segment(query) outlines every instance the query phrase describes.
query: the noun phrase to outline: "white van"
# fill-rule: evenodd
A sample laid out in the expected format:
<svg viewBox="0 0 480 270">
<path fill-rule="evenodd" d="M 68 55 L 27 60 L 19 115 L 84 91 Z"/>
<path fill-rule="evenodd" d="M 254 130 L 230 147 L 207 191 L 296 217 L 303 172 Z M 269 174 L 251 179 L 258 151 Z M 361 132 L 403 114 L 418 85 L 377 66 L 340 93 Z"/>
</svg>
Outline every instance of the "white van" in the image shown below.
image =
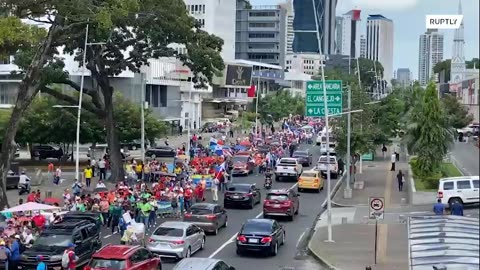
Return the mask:
<svg viewBox="0 0 480 270">
<path fill-rule="evenodd" d="M 439 185 L 438 189 L 437 198 L 441 199 L 443 204 L 447 204 L 449 205 L 456 201 L 462 204 L 471 204 L 480 202 L 479 183 L 479 176 L 462 176 L 458 177 L 443 178 L 439 180 Z"/>
</svg>

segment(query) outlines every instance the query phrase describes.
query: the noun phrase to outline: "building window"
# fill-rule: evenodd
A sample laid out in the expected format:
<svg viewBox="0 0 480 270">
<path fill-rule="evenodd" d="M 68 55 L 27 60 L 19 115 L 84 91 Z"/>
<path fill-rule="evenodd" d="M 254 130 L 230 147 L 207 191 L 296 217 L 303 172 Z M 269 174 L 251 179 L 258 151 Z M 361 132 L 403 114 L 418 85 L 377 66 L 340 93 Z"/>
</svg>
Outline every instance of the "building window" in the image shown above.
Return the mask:
<svg viewBox="0 0 480 270">
<path fill-rule="evenodd" d="M 147 85 L 146 88 L 146 100 L 151 106 L 155 108 L 162 107 L 167 107 L 167 86 L 163 85 Z"/>
<path fill-rule="evenodd" d="M 254 11 L 250 12 L 249 11 L 249 16 L 254 17 L 272 17 L 276 16 L 276 12 L 270 11 L 259 11 L 253 12 Z"/>
<path fill-rule="evenodd" d="M 273 33 L 249 33 L 249 38 L 275 38 L 275 34 Z"/>
<path fill-rule="evenodd" d="M 196 20 L 200 25 L 201 28 L 205 27 L 205 19 L 196 19 Z"/>
<path fill-rule="evenodd" d="M 0 104 L 9 104 L 8 91 L 8 84 L 4 83 L 0 83 Z"/>
<path fill-rule="evenodd" d="M 262 27 L 269 28 L 273 28 L 277 25 L 274 23 L 249 23 L 249 27 Z"/>
</svg>

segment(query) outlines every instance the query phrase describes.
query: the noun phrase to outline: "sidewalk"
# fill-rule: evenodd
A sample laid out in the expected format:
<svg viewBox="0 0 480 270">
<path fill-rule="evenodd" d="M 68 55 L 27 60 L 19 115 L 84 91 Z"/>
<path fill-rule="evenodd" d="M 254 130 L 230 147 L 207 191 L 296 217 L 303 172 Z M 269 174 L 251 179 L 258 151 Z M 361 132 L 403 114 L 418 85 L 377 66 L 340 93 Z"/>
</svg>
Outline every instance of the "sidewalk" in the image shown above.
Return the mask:
<svg viewBox="0 0 480 270">
<path fill-rule="evenodd" d="M 335 242 L 324 242 L 328 239 L 327 222 L 327 211 L 322 214 L 316 224 L 315 231 L 309 243 L 309 250 L 324 264 L 331 269 L 352 270 L 363 270 L 370 265 L 372 269 L 391 270 L 403 270 L 408 268 L 408 250 L 407 227 L 403 220 L 409 207 L 405 204 L 408 197 L 405 185 L 403 192 L 399 192 L 396 177 L 397 171 L 407 172 L 407 165 L 404 159 L 396 163 L 396 172 L 390 171 L 390 157 L 383 159 L 380 153 L 375 160 L 370 162 L 363 161 L 363 173 L 355 176 L 356 182 L 364 181 L 364 188 L 360 190 L 354 189 L 352 199 L 343 199 L 343 190 L 346 184 L 343 184 L 335 195 L 332 202 L 334 206 L 331 213 L 332 221 L 332 237 Z M 378 221 L 377 233 L 377 264 L 375 264 L 375 220 L 368 220 L 369 212 L 368 202 L 370 197 L 385 197 L 385 210 L 384 219 Z"/>
</svg>

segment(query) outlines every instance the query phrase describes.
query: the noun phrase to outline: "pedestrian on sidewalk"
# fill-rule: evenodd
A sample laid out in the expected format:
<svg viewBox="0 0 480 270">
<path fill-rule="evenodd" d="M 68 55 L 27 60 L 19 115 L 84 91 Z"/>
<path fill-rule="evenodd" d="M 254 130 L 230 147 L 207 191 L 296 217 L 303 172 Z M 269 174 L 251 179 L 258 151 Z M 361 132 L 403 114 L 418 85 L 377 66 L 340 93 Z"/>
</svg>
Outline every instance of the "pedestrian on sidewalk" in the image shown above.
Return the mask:
<svg viewBox="0 0 480 270">
<path fill-rule="evenodd" d="M 391 167 L 391 171 L 395 171 L 396 155 L 394 151 L 391 156 L 391 163 L 392 163 Z"/>
<path fill-rule="evenodd" d="M 382 149 L 383 160 L 384 158 L 385 160 L 387 150 L 387 146 L 386 148 L 385 144 L 383 144 Z"/>
<path fill-rule="evenodd" d="M 463 213 L 463 204 L 459 203 L 458 200 L 454 200 L 453 204 L 451 204 L 450 209 L 451 211 L 451 215 L 461 216 L 465 215 Z"/>
<path fill-rule="evenodd" d="M 403 186 L 405 181 L 405 177 L 401 170 L 399 170 L 399 172 L 397 174 L 397 179 L 399 191 L 402 192 L 403 190 Z"/>
<path fill-rule="evenodd" d="M 434 204 L 433 209 L 433 213 L 434 211 L 435 215 L 443 215 L 445 212 L 445 207 L 442 202 L 441 199 L 438 199 L 436 204 Z"/>
</svg>

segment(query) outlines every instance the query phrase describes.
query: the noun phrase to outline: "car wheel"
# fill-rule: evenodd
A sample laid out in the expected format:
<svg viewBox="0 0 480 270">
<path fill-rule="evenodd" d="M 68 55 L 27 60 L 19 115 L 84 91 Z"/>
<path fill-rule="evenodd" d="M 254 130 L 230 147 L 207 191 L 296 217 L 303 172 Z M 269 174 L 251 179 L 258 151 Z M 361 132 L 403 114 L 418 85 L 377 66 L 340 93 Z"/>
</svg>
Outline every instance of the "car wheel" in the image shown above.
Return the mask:
<svg viewBox="0 0 480 270">
<path fill-rule="evenodd" d="M 219 231 L 218 225 L 216 225 L 216 227 L 214 231 L 213 232 L 214 235 L 218 235 L 218 231 Z"/>
<path fill-rule="evenodd" d="M 240 256 L 243 254 L 241 252 L 240 249 L 237 248 L 236 250 L 236 254 Z"/>
<path fill-rule="evenodd" d="M 222 226 L 226 228 L 228 225 L 228 219 L 226 219 L 224 225 Z"/>
<path fill-rule="evenodd" d="M 252 200 L 249 206 L 249 209 L 253 209 L 255 205 L 255 202 Z"/>
<path fill-rule="evenodd" d="M 284 245 L 286 240 L 285 235 L 285 231 L 282 235 L 282 240 L 281 245 Z"/>
<path fill-rule="evenodd" d="M 275 176 L 275 181 L 277 182 L 281 182 L 281 177 L 279 176 Z"/>
<path fill-rule="evenodd" d="M 184 258 L 188 258 L 191 257 L 191 249 L 189 246 L 188 248 L 184 257 Z"/>
<path fill-rule="evenodd" d="M 156 157 L 155 153 L 154 155 L 153 153 L 151 156 L 152 159 L 155 159 Z"/>
<path fill-rule="evenodd" d="M 132 146 L 131 149 L 133 151 L 137 150 L 137 147 L 136 146 Z"/>
<path fill-rule="evenodd" d="M 278 253 L 278 244 L 277 241 L 273 247 L 273 251 L 272 249 L 271 254 L 273 256 L 276 256 Z"/>
<path fill-rule="evenodd" d="M 266 219 L 270 218 L 269 217 L 268 215 L 264 214 L 263 213 L 263 218 Z"/>
<path fill-rule="evenodd" d="M 299 213 L 299 203 L 298 206 L 295 212 L 295 215 L 298 215 Z"/>
<path fill-rule="evenodd" d="M 202 240 L 200 250 L 203 250 L 205 247 L 205 237 L 203 237 Z M 217 229 L 217 234 L 218 232 L 218 227 Z"/>
<path fill-rule="evenodd" d="M 162 270 L 162 266 L 160 262 L 157 267 L 157 270 Z"/>
<path fill-rule="evenodd" d="M 321 188 L 319 188 L 315 190 L 316 193 L 320 193 Z"/>
<path fill-rule="evenodd" d="M 303 191 L 301 188 L 297 188 L 297 192 L 299 192 L 299 193 Z"/>
</svg>

